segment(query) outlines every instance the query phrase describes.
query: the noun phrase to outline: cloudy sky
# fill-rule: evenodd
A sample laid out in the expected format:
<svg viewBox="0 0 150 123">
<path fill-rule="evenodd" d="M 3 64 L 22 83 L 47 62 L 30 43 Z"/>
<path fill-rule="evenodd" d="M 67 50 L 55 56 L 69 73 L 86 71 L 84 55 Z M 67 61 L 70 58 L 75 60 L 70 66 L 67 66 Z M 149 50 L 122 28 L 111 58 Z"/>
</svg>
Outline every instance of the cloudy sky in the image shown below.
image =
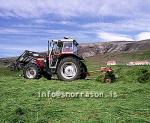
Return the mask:
<svg viewBox="0 0 150 123">
<path fill-rule="evenodd" d="M 61 38 L 65 36 L 72 37 L 78 40 L 79 43 L 107 41 L 118 40 L 131 40 L 129 41 L 141 40 L 150 38 L 150 0 L 88 0 L 0 0 L 0 57 L 14 56 L 18 55 L 25 50 L 43 51 L 47 50 L 47 40 L 53 39 L 57 39 Z"/>
</svg>

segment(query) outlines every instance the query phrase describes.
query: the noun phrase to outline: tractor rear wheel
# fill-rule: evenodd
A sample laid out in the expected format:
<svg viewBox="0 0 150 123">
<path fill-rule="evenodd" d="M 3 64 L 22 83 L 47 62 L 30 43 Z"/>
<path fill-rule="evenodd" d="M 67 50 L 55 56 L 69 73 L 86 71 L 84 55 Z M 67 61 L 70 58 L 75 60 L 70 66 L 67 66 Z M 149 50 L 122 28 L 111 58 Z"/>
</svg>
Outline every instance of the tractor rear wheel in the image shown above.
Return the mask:
<svg viewBox="0 0 150 123">
<path fill-rule="evenodd" d="M 80 79 L 85 79 L 87 76 L 87 68 L 85 64 L 83 63 L 82 62 L 82 66 L 81 69 L 82 67 L 81 72 Z"/>
<path fill-rule="evenodd" d="M 47 80 L 51 80 L 52 75 L 46 72 L 43 72 L 44 79 L 45 77 Z"/>
<path fill-rule="evenodd" d="M 38 65 L 37 65 L 33 63 L 30 63 L 28 64 L 24 67 L 23 72 L 24 78 L 29 79 L 37 79 L 41 78 L 41 70 Z"/>
<path fill-rule="evenodd" d="M 57 69 L 57 73 L 58 79 L 66 81 L 70 81 L 74 80 L 79 79 L 81 74 L 81 69 L 80 71 L 81 67 L 81 63 L 79 59 L 71 57 L 67 57 L 67 58 L 62 59 L 59 64 Z"/>
</svg>

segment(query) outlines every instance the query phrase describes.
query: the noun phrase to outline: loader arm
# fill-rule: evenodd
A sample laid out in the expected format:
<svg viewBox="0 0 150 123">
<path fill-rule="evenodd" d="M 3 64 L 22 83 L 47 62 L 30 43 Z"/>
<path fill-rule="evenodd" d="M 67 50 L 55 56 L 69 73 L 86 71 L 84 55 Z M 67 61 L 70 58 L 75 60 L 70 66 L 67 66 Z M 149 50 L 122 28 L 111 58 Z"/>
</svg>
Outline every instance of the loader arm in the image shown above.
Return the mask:
<svg viewBox="0 0 150 123">
<path fill-rule="evenodd" d="M 18 57 L 15 62 L 10 65 L 11 70 L 19 70 L 23 69 L 25 65 L 37 58 L 39 57 L 43 57 L 46 56 L 46 53 L 40 53 L 31 51 L 25 50 L 25 52 Z"/>
</svg>

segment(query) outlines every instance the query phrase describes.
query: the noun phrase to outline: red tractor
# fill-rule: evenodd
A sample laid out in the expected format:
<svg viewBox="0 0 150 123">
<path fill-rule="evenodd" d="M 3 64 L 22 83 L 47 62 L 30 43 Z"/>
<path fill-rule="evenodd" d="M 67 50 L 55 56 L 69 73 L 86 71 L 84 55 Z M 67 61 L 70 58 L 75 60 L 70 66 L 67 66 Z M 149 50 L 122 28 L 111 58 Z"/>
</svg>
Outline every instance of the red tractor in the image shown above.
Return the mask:
<svg viewBox="0 0 150 123">
<path fill-rule="evenodd" d="M 47 79 L 51 79 L 52 75 L 56 74 L 59 80 L 72 81 L 72 80 L 81 79 L 85 79 L 87 75 L 87 68 L 84 62 L 84 59 L 78 55 L 78 44 L 75 39 L 65 38 L 64 39 L 58 40 L 53 40 L 48 42 L 48 53 L 40 53 L 29 51 L 25 51 L 16 61 L 13 66 L 13 68 L 22 69 L 23 71 L 23 76 L 28 79 L 38 79 L 42 77 L 43 76 L 47 78 Z"/>
</svg>

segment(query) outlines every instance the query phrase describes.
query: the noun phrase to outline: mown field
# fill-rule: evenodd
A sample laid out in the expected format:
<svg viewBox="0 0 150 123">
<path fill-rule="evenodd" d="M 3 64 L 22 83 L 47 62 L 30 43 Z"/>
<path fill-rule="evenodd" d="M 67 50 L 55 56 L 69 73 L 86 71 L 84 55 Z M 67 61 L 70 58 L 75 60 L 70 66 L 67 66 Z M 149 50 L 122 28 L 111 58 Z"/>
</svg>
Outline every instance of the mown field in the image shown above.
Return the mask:
<svg viewBox="0 0 150 123">
<path fill-rule="evenodd" d="M 99 73 L 100 72 L 92 73 L 92 77 L 90 77 L 86 80 L 79 80 L 71 82 L 58 81 L 57 79 L 49 80 L 42 78 L 39 80 L 28 80 L 20 76 L 21 72 L 12 72 L 5 68 L 1 68 L 0 71 L 0 123 L 17 123 L 55 123 L 93 123 L 150 123 L 150 81 L 143 83 L 137 81 L 138 74 L 137 74 L 140 69 L 146 69 L 150 72 L 150 67 L 148 66 L 129 67 L 125 66 L 114 66 L 113 68 L 118 77 L 117 81 L 111 84 L 101 83 L 94 80 Z M 99 92 L 105 94 L 101 97 L 73 97 L 75 98 L 67 97 L 60 98 L 58 97 L 40 97 L 39 93 L 48 91 L 55 92 L 77 92 L 81 93 L 92 92 Z M 99 69 L 101 65 L 98 64 L 98 61 L 91 61 L 89 58 L 88 63 L 88 67 L 90 71 L 97 69 Z M 114 94 L 114 96 L 111 95 Z"/>
</svg>

